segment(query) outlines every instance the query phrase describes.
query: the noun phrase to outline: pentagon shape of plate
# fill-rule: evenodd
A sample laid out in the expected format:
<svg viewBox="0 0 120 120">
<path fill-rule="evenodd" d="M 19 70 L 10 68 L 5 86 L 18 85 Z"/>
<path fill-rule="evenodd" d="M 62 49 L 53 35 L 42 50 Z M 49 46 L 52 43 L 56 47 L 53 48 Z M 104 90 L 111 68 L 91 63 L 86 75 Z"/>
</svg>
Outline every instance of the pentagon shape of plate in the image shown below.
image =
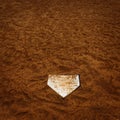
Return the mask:
<svg viewBox="0 0 120 120">
<path fill-rule="evenodd" d="M 80 86 L 80 76 L 78 75 L 49 75 L 48 78 L 47 85 L 50 87 L 61 96 L 64 98 L 65 97 L 71 93 Z"/>
</svg>

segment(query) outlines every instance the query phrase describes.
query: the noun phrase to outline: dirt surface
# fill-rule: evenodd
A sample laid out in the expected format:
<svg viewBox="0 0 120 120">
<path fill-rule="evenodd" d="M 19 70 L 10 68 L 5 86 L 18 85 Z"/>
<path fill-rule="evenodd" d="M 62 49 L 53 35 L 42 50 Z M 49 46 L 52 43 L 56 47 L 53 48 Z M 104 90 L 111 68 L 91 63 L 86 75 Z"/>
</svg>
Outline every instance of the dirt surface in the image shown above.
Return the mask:
<svg viewBox="0 0 120 120">
<path fill-rule="evenodd" d="M 45 0 L 0 0 L 0 120 L 120 120 L 120 1 L 118 0 Z M 81 83 L 81 87 L 65 98 L 64 99 L 57 94 L 50 88 L 47 85 L 47 80 L 48 74 L 80 74 Z"/>
</svg>

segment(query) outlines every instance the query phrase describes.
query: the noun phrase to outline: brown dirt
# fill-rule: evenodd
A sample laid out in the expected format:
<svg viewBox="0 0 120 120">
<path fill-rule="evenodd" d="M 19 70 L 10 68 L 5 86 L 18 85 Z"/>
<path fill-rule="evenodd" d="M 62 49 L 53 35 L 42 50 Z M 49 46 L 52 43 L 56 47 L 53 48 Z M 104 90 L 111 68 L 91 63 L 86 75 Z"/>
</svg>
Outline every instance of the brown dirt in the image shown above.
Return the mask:
<svg viewBox="0 0 120 120">
<path fill-rule="evenodd" d="M 0 79 L 0 120 L 120 120 L 120 1 L 118 0 L 46 0 L 0 0 Z M 81 78 L 81 87 L 64 99 L 59 96 L 51 89 L 47 85 L 47 78 L 48 74 L 80 74 Z"/>
</svg>

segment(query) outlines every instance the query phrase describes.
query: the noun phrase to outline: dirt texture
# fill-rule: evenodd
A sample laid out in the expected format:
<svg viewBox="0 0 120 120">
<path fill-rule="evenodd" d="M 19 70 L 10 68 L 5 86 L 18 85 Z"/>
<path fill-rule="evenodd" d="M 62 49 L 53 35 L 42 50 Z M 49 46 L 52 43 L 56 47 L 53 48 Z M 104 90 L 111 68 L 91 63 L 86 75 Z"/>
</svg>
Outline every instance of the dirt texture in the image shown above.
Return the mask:
<svg viewBox="0 0 120 120">
<path fill-rule="evenodd" d="M 0 120 L 120 120 L 120 0 L 0 0 Z M 64 99 L 53 91 L 50 87 L 47 86 L 48 74 L 80 74 L 81 86 L 75 91 Z"/>
</svg>

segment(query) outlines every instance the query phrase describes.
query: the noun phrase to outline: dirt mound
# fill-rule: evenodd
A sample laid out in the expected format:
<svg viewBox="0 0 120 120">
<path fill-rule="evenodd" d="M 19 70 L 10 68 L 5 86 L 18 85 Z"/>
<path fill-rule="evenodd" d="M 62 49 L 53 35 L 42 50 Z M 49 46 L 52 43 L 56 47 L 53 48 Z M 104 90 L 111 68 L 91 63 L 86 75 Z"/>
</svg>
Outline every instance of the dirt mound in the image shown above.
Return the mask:
<svg viewBox="0 0 120 120">
<path fill-rule="evenodd" d="M 46 0 L 9 0 L 0 0 L 0 67 L 0 79 L 0 120 L 65 120 L 119 120 L 120 110 L 120 81 L 119 83 L 120 70 L 120 12 L 119 14 L 120 6 L 120 0 L 68 0 L 54 0 L 50 1 Z M 47 80 L 48 74 L 80 74 L 81 83 L 81 87 L 64 99 L 62 98 L 47 86 Z"/>
</svg>

